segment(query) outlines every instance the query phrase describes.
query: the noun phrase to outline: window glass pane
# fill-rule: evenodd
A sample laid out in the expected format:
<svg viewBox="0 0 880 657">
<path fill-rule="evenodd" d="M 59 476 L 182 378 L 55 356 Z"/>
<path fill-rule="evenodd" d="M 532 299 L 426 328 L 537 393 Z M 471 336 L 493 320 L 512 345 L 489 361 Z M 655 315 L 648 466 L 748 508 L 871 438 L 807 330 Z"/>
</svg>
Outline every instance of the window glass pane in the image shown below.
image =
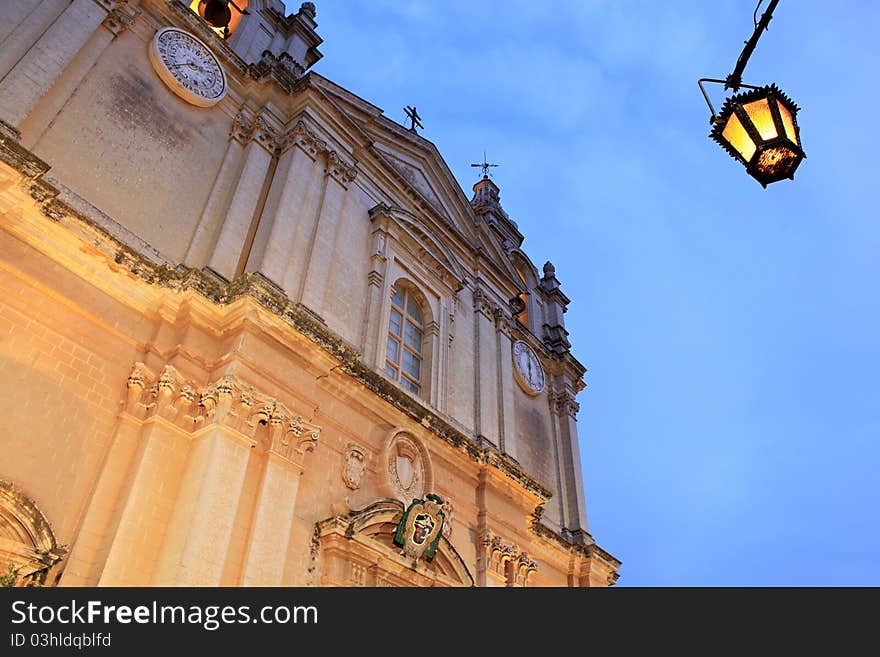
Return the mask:
<svg viewBox="0 0 880 657">
<path fill-rule="evenodd" d="M 389 364 L 386 364 L 385 369 L 386 373 L 390 378 L 395 379 L 397 378 L 397 373 L 396 369 Z"/>
<path fill-rule="evenodd" d="M 791 141 L 797 144 L 798 142 L 792 116 L 791 114 L 785 105 L 777 100 L 777 105 L 779 109 L 786 135 Z"/>
<path fill-rule="evenodd" d="M 405 327 L 405 334 L 404 338 L 405 342 L 417 352 L 421 352 L 422 340 L 422 331 L 412 324 L 411 322 L 407 321 Z"/>
<path fill-rule="evenodd" d="M 727 124 L 722 132 L 722 137 L 728 141 L 734 149 L 742 155 L 747 163 L 751 160 L 757 149 L 756 145 L 746 131 L 736 114 L 731 114 L 728 120 Z"/>
<path fill-rule="evenodd" d="M 399 343 L 393 338 L 389 336 L 388 340 L 387 351 L 386 355 L 387 359 L 396 363 L 398 362 L 399 358 Z"/>
<path fill-rule="evenodd" d="M 390 315 L 390 332 L 394 334 L 399 336 L 401 332 L 402 317 L 400 313 L 392 309 Z"/>
<path fill-rule="evenodd" d="M 408 295 L 407 302 L 407 314 L 414 319 L 420 324 L 423 322 L 423 317 L 422 312 L 420 308 L 412 296 Z"/>
<path fill-rule="evenodd" d="M 408 350 L 404 349 L 403 354 L 402 366 L 404 371 L 418 381 L 420 378 L 420 367 L 421 359 Z"/>
<path fill-rule="evenodd" d="M 393 303 L 402 309 L 404 306 L 404 296 L 403 291 L 395 290 L 392 299 Z"/>
<path fill-rule="evenodd" d="M 412 392 L 418 395 L 420 391 L 420 387 L 404 377 L 401 380 L 403 387 Z"/>
<path fill-rule="evenodd" d="M 742 105 L 743 109 L 747 112 L 754 126 L 763 140 L 769 140 L 777 137 L 777 129 L 770 110 L 768 99 L 765 98 Z"/>
</svg>

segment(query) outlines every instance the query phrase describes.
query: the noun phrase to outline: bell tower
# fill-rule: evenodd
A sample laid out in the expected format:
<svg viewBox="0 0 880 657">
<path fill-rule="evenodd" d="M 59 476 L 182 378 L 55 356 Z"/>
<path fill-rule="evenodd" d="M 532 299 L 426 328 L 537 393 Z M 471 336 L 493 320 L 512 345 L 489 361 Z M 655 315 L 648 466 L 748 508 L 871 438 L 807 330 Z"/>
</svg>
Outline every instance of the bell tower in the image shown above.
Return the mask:
<svg viewBox="0 0 880 657">
<path fill-rule="evenodd" d="M 324 41 L 317 35 L 316 8 L 314 2 L 303 2 L 296 13 L 287 15 L 284 4 L 279 0 L 188 0 L 188 7 L 203 20 L 248 64 L 267 69 L 274 68 L 284 68 L 290 77 L 298 78 L 323 56 L 316 48 Z"/>
</svg>

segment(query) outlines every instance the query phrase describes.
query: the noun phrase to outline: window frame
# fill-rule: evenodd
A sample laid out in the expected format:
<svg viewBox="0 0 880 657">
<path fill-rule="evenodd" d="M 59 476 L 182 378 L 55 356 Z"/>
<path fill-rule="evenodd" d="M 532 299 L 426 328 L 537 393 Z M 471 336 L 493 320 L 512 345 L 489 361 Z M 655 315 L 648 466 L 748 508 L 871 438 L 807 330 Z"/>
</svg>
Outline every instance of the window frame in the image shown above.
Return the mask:
<svg viewBox="0 0 880 657">
<path fill-rule="evenodd" d="M 427 359 L 425 355 L 426 331 L 425 310 L 418 291 L 408 286 L 392 287 L 386 340 L 384 369 L 386 376 L 398 383 L 406 390 L 418 396 L 423 395 L 425 367 Z M 418 351 L 413 345 L 408 333 L 410 327 L 417 333 L 419 344 Z M 416 364 L 417 375 L 412 372 L 412 365 L 408 368 L 405 360 L 407 356 Z M 395 359 L 391 356 L 393 342 Z M 396 323 L 397 331 L 393 330 Z"/>
</svg>

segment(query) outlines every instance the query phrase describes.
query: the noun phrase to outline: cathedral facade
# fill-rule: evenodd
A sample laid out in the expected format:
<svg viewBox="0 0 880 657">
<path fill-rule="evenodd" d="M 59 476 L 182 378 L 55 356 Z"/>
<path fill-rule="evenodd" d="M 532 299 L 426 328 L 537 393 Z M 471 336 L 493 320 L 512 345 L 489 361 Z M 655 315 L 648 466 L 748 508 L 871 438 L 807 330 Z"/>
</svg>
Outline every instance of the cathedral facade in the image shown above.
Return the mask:
<svg viewBox="0 0 880 657">
<path fill-rule="evenodd" d="M 524 237 L 500 205 L 499 188 L 485 175 L 467 198 L 431 141 L 385 117 L 381 110 L 309 69 L 321 56 L 314 3 L 289 14 L 278 0 L 223 2 L 162 0 L 19 0 L 0 4 L 0 566 L 4 584 L 50 586 L 606 586 L 615 583 L 620 562 L 596 544 L 588 529 L 580 461 L 576 401 L 585 369 L 572 355 L 563 317 L 569 302 L 550 262 L 538 269 L 520 248 Z"/>
</svg>

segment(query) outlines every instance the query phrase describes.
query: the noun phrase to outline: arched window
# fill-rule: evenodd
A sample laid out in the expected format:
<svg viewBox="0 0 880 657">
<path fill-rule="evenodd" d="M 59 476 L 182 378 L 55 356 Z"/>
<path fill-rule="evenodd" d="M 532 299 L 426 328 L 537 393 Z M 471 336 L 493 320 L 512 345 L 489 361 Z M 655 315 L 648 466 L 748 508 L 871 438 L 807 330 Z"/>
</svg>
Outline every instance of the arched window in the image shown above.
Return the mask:
<svg viewBox="0 0 880 657">
<path fill-rule="evenodd" d="M 249 0 L 218 1 L 206 0 L 190 0 L 189 5 L 190 9 L 206 21 L 211 28 L 223 39 L 228 39 L 236 29 L 249 4 Z"/>
<path fill-rule="evenodd" d="M 392 294 L 386 354 L 385 371 L 390 378 L 401 383 L 403 387 L 418 395 L 422 394 L 424 361 L 423 346 L 425 335 L 425 317 L 416 291 L 408 286 L 395 286 Z"/>
<path fill-rule="evenodd" d="M 529 310 L 528 312 L 530 297 L 529 292 L 524 292 L 517 295 L 521 302 L 521 306 L 522 310 L 517 314 L 517 319 L 524 327 L 529 327 Z M 516 266 L 515 270 L 524 286 L 528 289 L 529 286 L 527 281 L 520 268 Z"/>
<path fill-rule="evenodd" d="M 0 585 L 5 586 L 41 586 L 55 583 L 46 579 L 53 566 L 60 561 L 64 553 L 64 549 L 58 547 L 55 537 L 45 517 L 30 499 L 25 496 L 21 490 L 9 482 L 0 480 Z"/>
</svg>

